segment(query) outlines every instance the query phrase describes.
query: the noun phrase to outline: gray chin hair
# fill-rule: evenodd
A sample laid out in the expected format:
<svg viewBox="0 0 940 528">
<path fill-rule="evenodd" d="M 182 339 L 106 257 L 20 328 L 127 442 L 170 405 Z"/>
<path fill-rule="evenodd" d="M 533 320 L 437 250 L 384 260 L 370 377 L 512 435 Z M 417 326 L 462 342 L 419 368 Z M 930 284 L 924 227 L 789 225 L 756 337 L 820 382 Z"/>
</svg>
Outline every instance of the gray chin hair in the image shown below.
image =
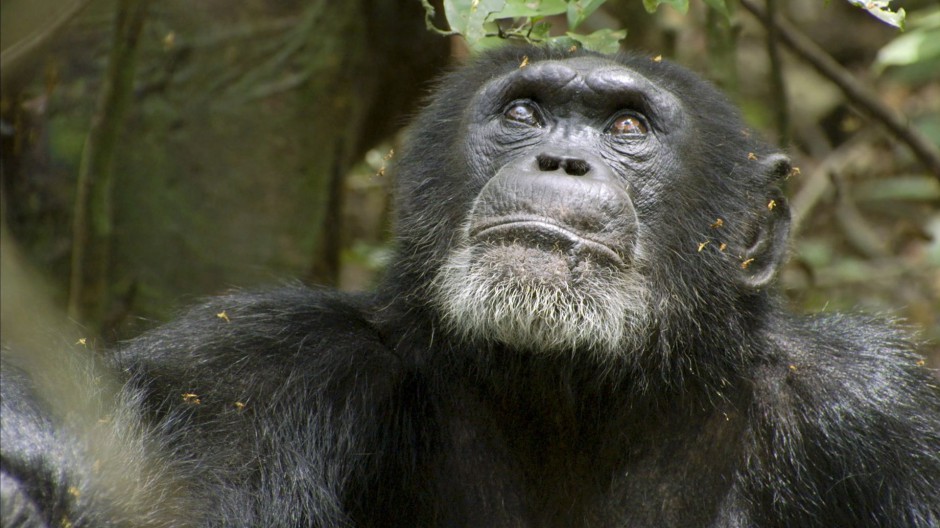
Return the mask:
<svg viewBox="0 0 940 528">
<path fill-rule="evenodd" d="M 469 246 L 453 252 L 438 274 L 434 283 L 434 298 L 437 307 L 452 330 L 478 342 L 501 343 L 517 349 L 542 353 L 558 353 L 586 351 L 607 357 L 627 355 L 641 345 L 648 334 L 648 291 L 636 271 L 615 269 L 595 263 L 586 255 L 575 261 L 563 254 L 514 244 Z"/>
</svg>

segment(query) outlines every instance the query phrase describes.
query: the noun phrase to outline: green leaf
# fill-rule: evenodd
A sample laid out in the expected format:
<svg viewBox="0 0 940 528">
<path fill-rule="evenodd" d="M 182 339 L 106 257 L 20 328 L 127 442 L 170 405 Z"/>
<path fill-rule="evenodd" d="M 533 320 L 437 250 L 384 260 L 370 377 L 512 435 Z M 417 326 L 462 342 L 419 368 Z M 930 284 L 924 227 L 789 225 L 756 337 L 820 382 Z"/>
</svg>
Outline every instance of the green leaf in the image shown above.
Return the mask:
<svg viewBox="0 0 940 528">
<path fill-rule="evenodd" d="M 573 46 L 577 48 L 583 47 L 580 42 L 566 35 L 563 35 L 550 38 L 549 41 L 552 45 L 560 49 L 568 49 Z"/>
<path fill-rule="evenodd" d="M 567 3 L 563 0 L 505 0 L 505 6 L 495 14 L 495 18 L 503 19 L 501 18 L 541 17 L 563 13 L 567 11 Z"/>
<path fill-rule="evenodd" d="M 934 29 L 925 28 L 900 35 L 882 48 L 878 53 L 875 65 L 876 69 L 881 70 L 888 66 L 908 65 L 935 59 L 940 57 L 940 28 Z"/>
<path fill-rule="evenodd" d="M 880 20 L 888 24 L 903 30 L 906 14 L 903 8 L 894 12 L 889 8 L 890 0 L 846 0 L 851 4 L 861 8 L 867 11 Z"/>
<path fill-rule="evenodd" d="M 620 48 L 619 42 L 625 38 L 627 33 L 626 29 L 616 31 L 609 29 L 603 29 L 594 32 L 588 35 L 583 35 L 567 32 L 567 37 L 572 39 L 579 43 L 586 49 L 602 53 L 609 54 L 616 53 Z"/>
<path fill-rule="evenodd" d="M 648 13 L 652 13 L 656 11 L 660 4 L 665 4 L 671 6 L 679 12 L 685 14 L 688 10 L 689 5 L 688 0 L 643 0 L 643 4 Z"/>
<path fill-rule="evenodd" d="M 884 46 L 879 52 L 872 66 L 874 72 L 878 74 L 890 74 L 892 78 L 908 83 L 914 84 L 940 80 L 940 6 L 932 9 L 920 10 L 906 20 L 909 29 Z"/>
<path fill-rule="evenodd" d="M 463 34 L 469 46 L 473 46 L 487 34 L 484 26 L 492 13 L 501 11 L 505 6 L 507 0 L 444 0 L 443 3 L 446 17 L 451 30 Z"/>
<path fill-rule="evenodd" d="M 550 35 L 549 34 L 551 28 L 551 24 L 547 22 L 538 22 L 533 25 L 529 34 L 529 38 L 534 41 L 540 41 L 548 39 Z"/>
<path fill-rule="evenodd" d="M 475 43 L 471 49 L 471 53 L 476 54 L 481 53 L 487 50 L 493 49 L 505 46 L 508 42 L 507 39 L 496 36 L 486 36 Z"/>
<path fill-rule="evenodd" d="M 569 30 L 573 30 L 578 26 L 603 4 L 607 1 L 605 0 L 569 0 L 567 7 L 567 21 Z"/>
</svg>

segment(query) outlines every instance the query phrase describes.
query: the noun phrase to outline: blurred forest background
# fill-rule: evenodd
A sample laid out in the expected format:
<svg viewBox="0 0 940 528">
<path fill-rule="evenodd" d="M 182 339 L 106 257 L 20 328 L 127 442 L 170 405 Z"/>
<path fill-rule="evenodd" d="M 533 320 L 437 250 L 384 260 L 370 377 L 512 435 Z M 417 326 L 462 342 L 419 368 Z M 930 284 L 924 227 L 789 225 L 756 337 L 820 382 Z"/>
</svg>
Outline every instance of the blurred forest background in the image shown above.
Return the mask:
<svg viewBox="0 0 940 528">
<path fill-rule="evenodd" d="M 369 288 L 388 259 L 394 153 L 399 132 L 441 71 L 470 53 L 463 38 L 427 31 L 421 0 L 161 0 L 5 0 L 0 4 L 2 57 L 2 209 L 4 266 L 23 263 L 39 281 L 29 286 L 71 316 L 88 336 L 107 343 L 126 338 L 171 317 L 182 305 L 234 288 L 252 288 L 294 279 L 352 290 Z M 622 47 L 674 60 L 704 74 L 730 94 L 753 127 L 788 150 L 800 171 L 788 181 L 794 217 L 794 247 L 781 283 L 797 311 L 860 310 L 904 319 L 929 341 L 932 365 L 940 368 L 940 112 L 940 4 L 935 0 L 905 0 L 891 5 L 908 11 L 905 33 L 840 0 L 731 0 L 730 17 L 697 0 L 683 13 L 665 5 L 648 14 L 641 0 L 608 0 L 581 25 L 588 30 L 627 29 Z M 748 5 L 775 9 L 780 23 L 770 31 Z M 788 43 L 788 37 L 812 45 L 809 57 Z M 565 16 L 546 20 L 564 33 Z M 434 25 L 448 27 L 439 8 Z M 813 56 L 836 70 L 813 66 Z"/>
</svg>

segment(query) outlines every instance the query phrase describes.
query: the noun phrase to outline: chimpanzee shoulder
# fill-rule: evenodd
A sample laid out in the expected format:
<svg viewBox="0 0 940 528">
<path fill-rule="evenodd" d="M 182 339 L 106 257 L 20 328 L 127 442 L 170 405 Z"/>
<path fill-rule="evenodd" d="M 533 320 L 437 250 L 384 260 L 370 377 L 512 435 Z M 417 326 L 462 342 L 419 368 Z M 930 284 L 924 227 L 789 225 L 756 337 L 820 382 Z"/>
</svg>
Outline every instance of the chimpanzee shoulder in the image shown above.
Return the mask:
<svg viewBox="0 0 940 528">
<path fill-rule="evenodd" d="M 171 401 L 192 406 L 198 399 L 200 408 L 226 406 L 238 410 L 250 404 L 263 404 L 264 400 L 290 394 L 293 381 L 304 391 L 321 395 L 333 394 L 341 400 L 359 382 L 367 379 L 371 391 L 377 390 L 400 369 L 398 359 L 369 320 L 367 296 L 310 288 L 297 284 L 270 290 L 234 293 L 207 300 L 169 323 L 128 342 L 115 352 L 114 359 L 134 380 L 146 380 L 145 388 Z"/>
<path fill-rule="evenodd" d="M 384 447 L 395 435 L 402 390 L 407 390 L 406 365 L 372 322 L 376 309 L 372 297 L 296 285 L 269 290 L 233 293 L 204 301 L 172 321 L 124 344 L 114 355 L 114 361 L 129 380 L 126 389 L 141 399 L 141 413 L 148 425 L 175 439 L 174 448 L 185 454 L 194 469 L 189 472 L 190 492 L 210 502 L 199 523 L 225 525 L 234 522 L 247 526 L 260 526 L 276 520 L 296 519 L 297 526 L 313 519 L 328 525 L 348 523 L 351 516 L 362 515 L 354 505 L 368 499 L 347 494 L 372 496 L 364 483 L 377 479 L 396 456 L 397 448 Z M 219 486 L 219 482 L 241 484 Z"/>
<path fill-rule="evenodd" d="M 920 345 L 905 328 L 874 317 L 839 314 L 800 316 L 780 312 L 767 330 L 769 350 L 752 377 L 754 400 L 751 410 L 753 453 L 744 472 L 752 519 L 759 526 L 810 526 L 822 519 L 840 526 L 933 526 L 940 521 L 940 413 L 940 387 L 933 373 L 926 369 Z"/>
</svg>

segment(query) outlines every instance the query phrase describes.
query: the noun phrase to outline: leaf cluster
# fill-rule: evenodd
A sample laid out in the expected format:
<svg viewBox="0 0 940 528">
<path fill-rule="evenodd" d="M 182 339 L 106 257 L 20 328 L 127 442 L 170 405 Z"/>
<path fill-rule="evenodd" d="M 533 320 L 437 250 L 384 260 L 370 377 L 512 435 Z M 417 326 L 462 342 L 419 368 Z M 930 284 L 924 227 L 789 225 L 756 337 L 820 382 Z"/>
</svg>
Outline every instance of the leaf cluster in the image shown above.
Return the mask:
<svg viewBox="0 0 940 528">
<path fill-rule="evenodd" d="M 619 48 L 619 42 L 626 37 L 626 30 L 602 29 L 586 34 L 575 31 L 579 26 L 608 0 L 443 0 L 443 8 L 449 29 L 438 28 L 433 22 L 435 10 L 428 0 L 421 0 L 426 12 L 426 21 L 429 29 L 445 35 L 462 35 L 472 51 L 477 51 L 496 46 L 508 39 L 517 39 L 532 43 L 550 43 L 562 46 L 576 46 L 605 53 L 616 52 Z M 889 6 L 890 0 L 846 0 L 850 3 L 864 9 L 885 23 L 903 29 L 906 15 L 903 8 L 893 12 Z M 668 5 L 682 13 L 687 13 L 690 0 L 642 0 L 644 8 L 650 13 L 655 12 L 662 3 Z M 733 15 L 726 0 L 702 0 L 713 10 L 728 19 Z M 552 36 L 550 17 L 559 17 L 565 15 L 568 30 L 561 36 Z"/>
<path fill-rule="evenodd" d="M 582 46 L 587 49 L 608 53 L 618 51 L 619 41 L 626 37 L 626 30 L 601 29 L 588 34 L 576 33 L 576 29 L 607 0 L 443 0 L 443 6 L 449 29 L 444 31 L 433 24 L 434 9 L 427 0 L 421 0 L 427 12 L 427 22 L 429 29 L 448 35 L 462 35 L 472 50 L 479 50 L 498 45 L 505 39 L 517 39 L 533 43 L 547 43 Z M 565 15 L 568 30 L 563 36 L 550 36 L 551 24 L 547 18 Z"/>
</svg>

